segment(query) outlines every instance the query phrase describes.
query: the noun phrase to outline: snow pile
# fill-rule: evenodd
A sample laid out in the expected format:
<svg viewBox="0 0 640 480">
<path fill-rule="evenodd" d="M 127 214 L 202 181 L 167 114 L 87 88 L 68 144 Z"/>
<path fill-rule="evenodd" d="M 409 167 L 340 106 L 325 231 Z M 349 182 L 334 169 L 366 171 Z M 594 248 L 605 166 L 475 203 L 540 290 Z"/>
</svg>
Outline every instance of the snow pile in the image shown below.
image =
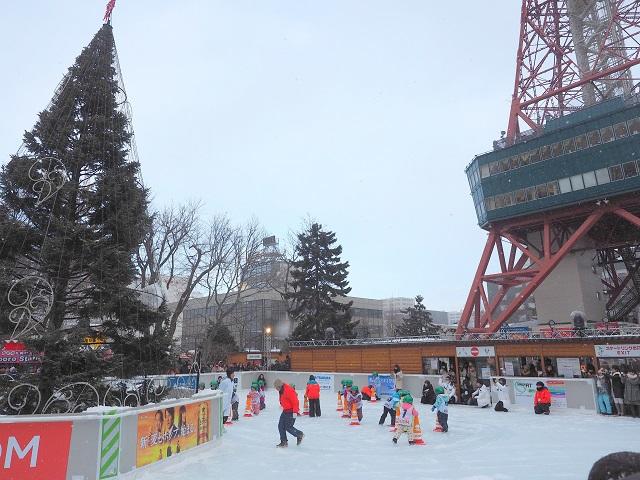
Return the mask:
<svg viewBox="0 0 640 480">
<path fill-rule="evenodd" d="M 277 424 L 280 412 L 276 392 L 271 388 L 267 393 L 267 408 L 258 417 L 242 418 L 245 395 L 241 395 L 240 421 L 228 427 L 220 445 L 206 447 L 126 477 L 141 480 L 324 480 L 361 479 L 372 480 L 396 478 L 439 480 L 538 480 L 542 479 L 585 480 L 593 463 L 608 453 L 625 450 L 640 450 L 640 419 L 604 417 L 577 411 L 552 410 L 551 416 L 536 416 L 531 410 L 519 408 L 507 413 L 462 406 L 450 406 L 448 434 L 432 433 L 435 416 L 428 406 L 415 403 L 419 410 L 426 446 L 408 446 L 405 435 L 395 447 L 388 426 L 380 427 L 378 422 L 384 402 L 370 403 L 365 401 L 362 426 L 352 426 L 336 412 L 336 396 L 332 393 L 322 393 L 322 418 L 299 417 L 294 425 L 305 433 L 305 439 L 299 448 L 290 436 L 288 449 L 275 449 L 278 440 Z"/>
</svg>

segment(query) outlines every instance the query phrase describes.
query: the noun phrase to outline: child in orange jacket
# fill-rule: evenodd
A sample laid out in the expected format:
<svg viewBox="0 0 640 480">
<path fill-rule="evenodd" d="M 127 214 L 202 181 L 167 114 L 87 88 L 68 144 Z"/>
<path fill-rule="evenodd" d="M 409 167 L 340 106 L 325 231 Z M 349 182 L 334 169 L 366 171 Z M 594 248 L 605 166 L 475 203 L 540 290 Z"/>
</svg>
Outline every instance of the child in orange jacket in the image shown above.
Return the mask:
<svg viewBox="0 0 640 480">
<path fill-rule="evenodd" d="M 309 380 L 306 387 L 305 394 L 305 398 L 307 398 L 309 403 L 309 417 L 321 417 L 320 398 L 320 387 L 316 380 L 314 375 L 310 375 Z"/>
<path fill-rule="evenodd" d="M 534 410 L 535 414 L 541 414 L 550 415 L 551 396 L 550 392 L 541 380 L 536 383 L 536 392 L 534 398 Z"/>
</svg>

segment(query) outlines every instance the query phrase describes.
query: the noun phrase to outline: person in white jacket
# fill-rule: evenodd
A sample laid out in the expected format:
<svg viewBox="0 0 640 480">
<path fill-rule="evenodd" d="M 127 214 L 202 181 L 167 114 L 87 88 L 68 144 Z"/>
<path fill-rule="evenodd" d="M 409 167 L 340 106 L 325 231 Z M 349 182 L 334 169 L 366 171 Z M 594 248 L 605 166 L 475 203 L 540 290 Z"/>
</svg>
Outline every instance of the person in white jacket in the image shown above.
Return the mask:
<svg viewBox="0 0 640 480">
<path fill-rule="evenodd" d="M 487 408 L 490 404 L 490 392 L 486 385 L 479 380 L 476 383 L 476 390 L 473 392 L 472 397 L 469 402 L 470 405 L 476 405 L 481 408 Z"/>
<path fill-rule="evenodd" d="M 232 401 L 232 397 L 234 392 L 234 385 L 233 381 L 234 375 L 234 370 L 228 369 L 226 373 L 227 376 L 220 383 L 218 388 L 223 394 L 223 423 L 226 423 L 229 418 L 231 414 Z"/>
<path fill-rule="evenodd" d="M 456 398 L 454 382 L 449 374 L 444 372 L 439 380 L 439 386 L 442 386 L 449 399 L 449 404 L 457 403 L 457 398 Z"/>
<path fill-rule="evenodd" d="M 494 388 L 497 393 L 498 401 L 495 406 L 494 410 L 502 412 L 508 412 L 511 406 L 508 386 L 505 378 L 501 378 L 496 382 L 495 377 L 493 380 Z"/>
</svg>

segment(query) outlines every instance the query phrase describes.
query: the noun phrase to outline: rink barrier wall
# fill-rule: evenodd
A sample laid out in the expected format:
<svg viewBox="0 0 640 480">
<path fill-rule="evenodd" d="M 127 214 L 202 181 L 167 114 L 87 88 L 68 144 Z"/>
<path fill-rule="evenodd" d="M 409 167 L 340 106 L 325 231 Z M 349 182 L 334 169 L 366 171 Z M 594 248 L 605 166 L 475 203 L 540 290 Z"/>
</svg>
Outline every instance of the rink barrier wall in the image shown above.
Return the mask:
<svg viewBox="0 0 640 480">
<path fill-rule="evenodd" d="M 57 415 L 53 414 L 41 415 L 7 416 L 0 417 L 0 478 L 22 480 L 103 480 L 120 478 L 127 473 L 150 467 L 161 462 L 170 462 L 175 456 L 156 461 L 145 466 L 137 467 L 139 415 L 176 406 L 176 411 L 182 406 L 204 403 L 208 404 L 208 441 L 179 453 L 179 458 L 194 451 L 216 445 L 223 434 L 222 417 L 222 393 L 217 391 L 206 390 L 188 399 L 167 400 L 160 403 L 131 408 L 115 408 L 105 407 L 101 410 L 73 414 Z"/>
<path fill-rule="evenodd" d="M 520 390 L 530 383 L 535 389 L 535 383 L 541 381 L 552 387 L 552 391 L 557 393 L 554 397 L 554 403 L 557 399 L 558 405 L 554 408 L 566 408 L 579 409 L 596 413 L 597 409 L 595 384 L 593 380 L 589 378 L 576 379 L 549 377 L 504 377 L 507 381 L 511 403 L 515 405 L 533 407 L 533 396 L 520 391 L 516 395 L 516 387 Z M 341 379 L 350 379 L 357 385 L 361 387 L 368 383 L 368 374 L 362 373 L 327 372 L 256 371 L 251 372 L 236 372 L 239 382 L 240 389 L 249 389 L 251 384 L 260 374 L 264 374 L 267 381 L 267 388 L 273 388 L 273 382 L 278 378 L 286 383 L 295 384 L 297 390 L 304 390 L 310 375 L 333 375 L 333 391 L 337 392 L 340 388 Z M 421 398 L 423 382 L 427 379 L 435 386 L 439 384 L 440 376 L 432 375 L 404 374 L 403 379 L 403 388 L 411 392 L 412 396 L 416 399 Z M 491 389 L 491 396 L 493 405 L 497 402 L 497 394 L 494 388 Z M 494 380 L 503 377 L 491 377 L 491 387 Z"/>
</svg>

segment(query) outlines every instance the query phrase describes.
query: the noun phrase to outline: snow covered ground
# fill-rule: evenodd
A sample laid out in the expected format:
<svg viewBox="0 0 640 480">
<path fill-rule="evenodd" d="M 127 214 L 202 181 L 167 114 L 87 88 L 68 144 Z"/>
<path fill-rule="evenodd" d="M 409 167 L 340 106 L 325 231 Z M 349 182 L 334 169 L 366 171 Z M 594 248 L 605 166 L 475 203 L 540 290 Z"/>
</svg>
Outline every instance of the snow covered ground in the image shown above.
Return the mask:
<svg viewBox="0 0 640 480">
<path fill-rule="evenodd" d="M 275 391 L 271 388 L 267 393 L 267 408 L 258 417 L 242 418 L 227 429 L 221 444 L 214 447 L 205 447 L 164 464 L 157 465 L 126 477 L 138 480 L 245 480 L 304 480 L 327 479 L 335 480 L 363 478 L 369 480 L 397 478 L 402 479 L 518 480 L 585 479 L 593 463 L 605 454 L 625 450 L 640 451 L 640 419 L 606 417 L 574 411 L 553 411 L 551 416 L 535 416 L 531 410 L 519 409 L 506 413 L 461 406 L 450 406 L 449 434 L 433 433 L 434 416 L 428 407 L 415 402 L 419 409 L 426 446 L 409 446 L 404 436 L 396 447 L 388 426 L 378 426 L 383 404 L 365 402 L 362 426 L 352 426 L 336 412 L 335 394 L 322 393 L 322 418 L 299 417 L 295 426 L 306 434 L 301 446 L 297 447 L 291 437 L 288 449 L 275 449 L 279 441 L 277 426 L 280 410 Z"/>
</svg>

